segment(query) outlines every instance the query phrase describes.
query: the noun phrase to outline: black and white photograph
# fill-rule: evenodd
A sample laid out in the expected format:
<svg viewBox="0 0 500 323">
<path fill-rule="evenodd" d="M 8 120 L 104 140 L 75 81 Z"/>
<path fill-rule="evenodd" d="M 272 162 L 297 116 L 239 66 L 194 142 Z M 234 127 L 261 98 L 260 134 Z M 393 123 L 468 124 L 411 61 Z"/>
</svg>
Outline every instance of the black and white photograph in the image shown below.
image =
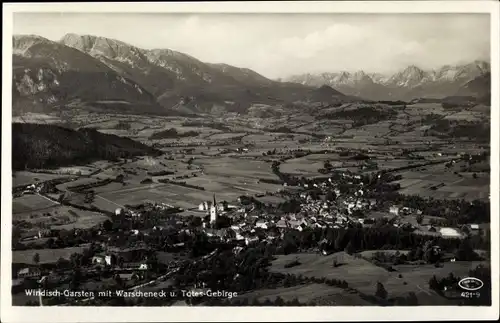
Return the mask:
<svg viewBox="0 0 500 323">
<path fill-rule="evenodd" d="M 498 3 L 479 1 L 482 5 L 450 9 L 413 11 L 403 4 L 383 2 L 388 10 L 362 12 L 370 3 L 353 1 L 324 10 L 303 2 L 266 5 L 231 4 L 239 10 L 222 10 L 225 4 L 191 3 L 164 5 L 157 8 L 137 3 L 74 7 L 69 3 L 9 6 L 8 31 L 4 31 L 3 72 L 3 98 L 2 209 L 2 306 L 16 312 L 8 317 L 13 321 L 26 320 L 24 311 L 43 311 L 57 322 L 57 311 L 80 310 L 72 320 L 82 322 L 94 316 L 92 307 L 102 307 L 102 313 L 163 308 L 163 320 L 188 320 L 175 312 L 211 308 L 219 313 L 216 320 L 263 320 L 271 316 L 251 317 L 266 308 L 290 315 L 296 311 L 361 311 L 373 308 L 400 314 L 428 311 L 444 319 L 465 310 L 498 318 L 498 103 L 498 30 Z M 214 320 L 199 313 L 197 320 Z"/>
</svg>

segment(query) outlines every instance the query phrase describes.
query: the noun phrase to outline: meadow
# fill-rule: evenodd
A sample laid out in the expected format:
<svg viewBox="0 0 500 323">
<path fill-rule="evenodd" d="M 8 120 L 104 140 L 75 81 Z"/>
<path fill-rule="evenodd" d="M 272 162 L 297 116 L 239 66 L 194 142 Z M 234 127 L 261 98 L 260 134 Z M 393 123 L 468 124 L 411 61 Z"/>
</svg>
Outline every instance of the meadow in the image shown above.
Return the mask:
<svg viewBox="0 0 500 323">
<path fill-rule="evenodd" d="M 43 210 L 51 207 L 58 204 L 44 197 L 37 195 L 31 194 L 27 194 L 20 197 L 14 198 L 12 206 L 12 211 L 14 215 L 27 212 Z"/>
<path fill-rule="evenodd" d="M 36 249 L 26 250 L 16 250 L 12 252 L 12 263 L 35 264 L 33 260 L 35 254 L 39 254 L 40 263 L 43 264 L 55 263 L 61 258 L 69 260 L 72 253 L 82 253 L 85 248 L 88 248 L 89 245 L 80 245 L 82 246 L 68 248 L 54 249 L 42 249 L 34 250 Z"/>
<path fill-rule="evenodd" d="M 20 171 L 16 172 L 13 172 L 12 181 L 12 186 L 14 187 L 27 185 L 32 184 L 38 182 L 42 182 L 55 179 L 66 177 L 66 176 L 60 174 L 44 173 L 40 173 L 25 171 Z"/>
<path fill-rule="evenodd" d="M 404 265 L 394 266 L 396 271 L 390 272 L 383 268 L 377 266 L 367 260 L 359 258 L 341 252 L 327 256 L 323 256 L 319 254 L 292 254 L 279 256 L 272 264 L 271 271 L 276 272 L 287 273 L 309 277 L 345 279 L 351 287 L 367 295 L 375 295 L 377 282 L 382 282 L 390 297 L 406 296 L 411 292 L 415 293 L 418 299 L 427 305 L 436 305 L 445 301 L 433 291 L 429 289 L 428 282 L 433 275 L 443 277 L 452 272 L 457 276 L 467 276 L 469 269 L 475 268 L 480 262 L 446 262 L 442 268 L 437 268 L 433 265 Z M 296 259 L 302 264 L 289 268 L 283 267 Z M 333 266 L 334 259 L 339 263 L 338 267 Z"/>
<path fill-rule="evenodd" d="M 320 306 L 352 306 L 371 305 L 370 303 L 362 299 L 358 295 L 348 293 L 342 289 L 332 286 L 321 284 L 310 283 L 291 287 L 284 287 L 273 289 L 265 289 L 257 290 L 244 294 L 238 295 L 238 299 L 246 298 L 250 302 L 256 298 L 259 302 L 263 302 L 267 300 L 274 301 L 279 296 L 285 301 L 290 301 L 297 299 L 301 304 L 310 302 L 314 302 Z"/>
<path fill-rule="evenodd" d="M 14 215 L 14 220 L 23 220 L 29 222 L 33 226 L 32 229 L 37 228 L 43 229 L 48 228 L 59 230 L 66 229 L 64 230 L 79 229 L 87 229 L 96 226 L 105 221 L 108 217 L 99 213 L 81 210 L 72 207 L 53 204 L 51 207 L 40 210 L 33 210 L 29 212 L 20 213 Z M 46 215 L 50 213 L 50 217 Z"/>
</svg>

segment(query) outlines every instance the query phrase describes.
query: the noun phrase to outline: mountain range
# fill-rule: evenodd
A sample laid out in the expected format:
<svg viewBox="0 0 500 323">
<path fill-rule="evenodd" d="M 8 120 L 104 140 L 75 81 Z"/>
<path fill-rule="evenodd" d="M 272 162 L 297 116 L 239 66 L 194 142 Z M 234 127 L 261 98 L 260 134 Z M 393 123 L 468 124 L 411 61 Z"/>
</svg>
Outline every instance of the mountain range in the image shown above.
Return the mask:
<svg viewBox="0 0 500 323">
<path fill-rule="evenodd" d="M 284 105 L 299 101 L 309 101 L 316 102 L 326 99 L 330 102 L 336 102 L 340 100 L 357 100 L 332 89 L 326 98 L 323 90 L 294 83 L 278 82 L 267 78 L 249 69 L 236 67 L 225 64 L 208 64 L 188 55 L 168 49 L 142 49 L 117 40 L 87 35 L 66 34 L 58 43 L 35 35 L 18 35 L 13 37 L 13 111 L 18 112 L 65 106 L 78 102 L 87 106 L 113 108 L 123 110 L 130 109 L 142 112 L 167 113 L 209 113 L 215 110 L 245 112 L 254 104 Z"/>
<path fill-rule="evenodd" d="M 351 72 L 346 71 L 331 73 L 306 74 L 291 76 L 286 81 L 299 83 L 304 85 L 315 86 L 328 85 L 344 93 L 374 100 L 404 100 L 408 101 L 420 97 L 426 97 L 441 98 L 449 96 L 471 96 L 482 97 L 489 96 L 490 90 L 490 66 L 488 62 L 477 60 L 471 63 L 453 66 L 449 65 L 433 70 L 424 70 L 414 65 L 408 67 L 392 75 L 385 75 L 377 73 L 367 73 L 363 71 Z"/>
<path fill-rule="evenodd" d="M 84 107 L 95 109 L 116 110 L 123 112 L 168 114 L 189 114 L 231 112 L 245 113 L 256 105 L 299 107 L 304 104 L 318 103 L 322 105 L 351 101 L 411 98 L 415 96 L 454 95 L 461 92 L 476 96 L 482 96 L 489 91 L 489 63 L 478 62 L 459 68 L 444 68 L 434 73 L 423 71 L 413 66 L 390 77 L 381 74 L 353 73 L 325 73 L 318 75 L 308 74 L 292 77 L 285 81 L 271 80 L 249 69 L 223 64 L 206 63 L 186 54 L 168 49 L 143 49 L 118 40 L 89 35 L 67 34 L 58 41 L 52 41 L 36 35 L 13 35 L 13 112 L 42 111 L 53 108 Z"/>
</svg>

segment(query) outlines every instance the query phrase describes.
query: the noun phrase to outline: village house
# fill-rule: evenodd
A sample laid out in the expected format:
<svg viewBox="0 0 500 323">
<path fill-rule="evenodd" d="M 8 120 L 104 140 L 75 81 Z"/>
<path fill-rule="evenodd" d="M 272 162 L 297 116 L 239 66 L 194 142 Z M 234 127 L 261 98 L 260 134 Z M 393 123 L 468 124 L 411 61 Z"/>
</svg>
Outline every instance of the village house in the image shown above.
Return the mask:
<svg viewBox="0 0 500 323">
<path fill-rule="evenodd" d="M 43 229 L 45 230 L 39 230 L 38 233 L 38 238 L 50 237 L 52 235 L 52 231 L 48 229 Z"/>
<path fill-rule="evenodd" d="M 473 230 L 479 230 L 479 225 L 477 224 L 470 224 L 470 229 Z"/>
<path fill-rule="evenodd" d="M 114 258 L 112 255 L 95 255 L 92 259 L 92 264 L 96 264 L 112 266 L 115 263 Z"/>
<path fill-rule="evenodd" d="M 144 261 L 140 262 L 128 262 L 124 263 L 122 267 L 125 269 L 138 270 L 148 270 L 149 268 L 148 264 Z"/>
<path fill-rule="evenodd" d="M 250 236 L 245 238 L 245 244 L 248 246 L 253 245 L 259 242 L 259 238 L 256 236 Z"/>
<path fill-rule="evenodd" d="M 397 206 L 391 206 L 389 209 L 389 213 L 396 215 L 399 215 L 399 210 L 401 209 Z"/>
</svg>

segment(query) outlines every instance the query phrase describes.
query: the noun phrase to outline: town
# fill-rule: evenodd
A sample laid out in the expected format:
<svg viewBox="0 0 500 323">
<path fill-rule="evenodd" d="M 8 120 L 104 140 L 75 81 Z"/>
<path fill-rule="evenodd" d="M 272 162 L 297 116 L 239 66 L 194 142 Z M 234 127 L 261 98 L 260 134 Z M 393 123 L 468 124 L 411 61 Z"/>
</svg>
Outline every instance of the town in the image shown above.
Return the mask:
<svg viewBox="0 0 500 323">
<path fill-rule="evenodd" d="M 31 266 L 22 267 L 14 266 L 13 293 L 22 293 L 29 288 L 78 290 L 83 288 L 94 296 L 87 298 L 66 296 L 71 294 L 65 293 L 28 300 L 28 305 L 101 304 L 127 304 L 137 302 L 160 305 L 191 304 L 230 304 L 223 301 L 237 302 L 244 299 L 259 304 L 256 298 L 244 298 L 245 294 L 255 289 L 255 284 L 262 288 L 290 285 L 288 275 L 270 271 L 263 265 L 279 256 L 295 255 L 284 264 L 284 268 L 293 268 L 301 264 L 301 255 L 317 254 L 323 257 L 334 256 L 331 267 L 342 265 L 342 257 L 360 258 L 388 271 L 398 273 L 397 266 L 431 264 L 437 268 L 447 268 L 446 263 L 465 261 L 479 262 L 486 259 L 488 247 L 489 231 L 482 223 L 489 223 L 489 205 L 476 200 L 472 203 L 461 200 L 436 200 L 398 194 L 400 176 L 388 171 L 373 170 L 361 173 L 331 170 L 328 161 L 320 172 L 322 176 L 310 179 L 283 174 L 279 170 L 279 162 L 273 162 L 271 168 L 283 180 L 282 189 L 253 196 L 241 195 L 234 201 L 218 200 L 215 193 L 210 200 L 201 201 L 186 217 L 184 209 L 159 201 L 146 201 L 138 205 L 118 207 L 113 212 L 98 210 L 109 218 L 99 225 L 85 229 L 60 230 L 52 229 L 30 230 L 22 229 L 29 224 L 14 220 L 13 250 L 31 249 L 34 253 Z M 144 291 L 162 291 L 169 293 L 176 290 L 211 291 L 224 288 L 240 295 L 230 300 L 208 297 L 185 298 L 181 292 L 167 298 L 127 298 L 113 292 L 113 297 L 96 296 L 101 290 Z M 17 187 L 13 194 L 18 197 L 36 195 L 60 204 L 88 211 L 83 205 L 77 205 L 56 196 L 64 192 L 58 190 L 61 179 Z M 43 250 L 87 246 L 65 258 L 61 257 L 54 263 L 43 263 Z M 477 155 L 456 155 L 446 160 L 447 165 L 472 160 L 483 160 L 489 156 L 482 153 Z M 360 296 L 373 304 L 410 302 L 404 298 L 388 300 L 357 291 Z M 456 280 L 435 287 L 437 293 L 442 294 L 456 288 Z M 284 202 L 263 204 L 258 198 L 267 196 L 280 197 Z M 248 278 L 248 266 L 262 266 Z M 334 281 L 341 288 L 350 288 L 345 280 Z M 371 255 L 364 255 L 363 250 L 381 250 Z M 408 250 L 390 254 L 383 250 Z M 248 264 L 249 253 L 253 253 L 254 260 Z M 294 284 L 305 284 L 299 278 Z M 293 299 L 293 304 L 301 304 L 297 299 Z"/>
</svg>

